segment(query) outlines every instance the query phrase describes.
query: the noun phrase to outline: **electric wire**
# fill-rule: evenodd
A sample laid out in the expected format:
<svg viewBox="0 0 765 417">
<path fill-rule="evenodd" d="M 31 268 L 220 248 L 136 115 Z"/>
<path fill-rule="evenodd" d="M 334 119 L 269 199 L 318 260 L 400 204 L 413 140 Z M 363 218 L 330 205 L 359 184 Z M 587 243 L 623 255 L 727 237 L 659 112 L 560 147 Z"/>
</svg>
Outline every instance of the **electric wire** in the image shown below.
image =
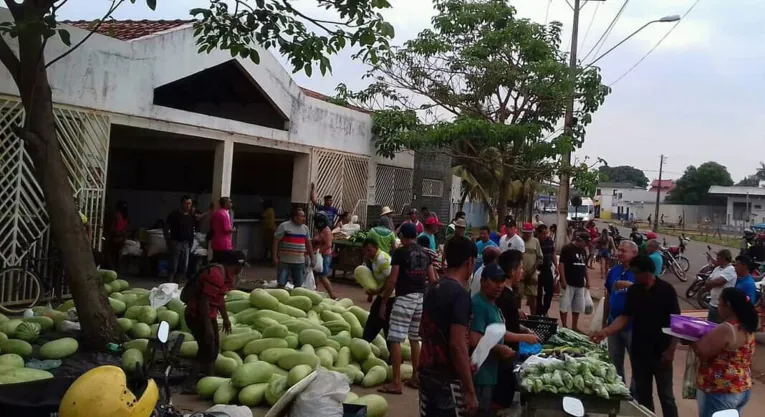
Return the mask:
<svg viewBox="0 0 765 417">
<path fill-rule="evenodd" d="M 594 53 L 599 52 L 602 47 L 618 21 L 629 3 L 630 0 L 625 0 L 625 1 L 611 22 L 598 40 L 584 57 L 580 61 L 584 61 Z"/>
<path fill-rule="evenodd" d="M 599 10 L 601 3 L 599 2 L 596 6 L 587 28 L 583 39 L 580 47 L 583 48 L 585 43 L 586 43 L 587 39 L 593 25 L 596 16 Z"/>
</svg>

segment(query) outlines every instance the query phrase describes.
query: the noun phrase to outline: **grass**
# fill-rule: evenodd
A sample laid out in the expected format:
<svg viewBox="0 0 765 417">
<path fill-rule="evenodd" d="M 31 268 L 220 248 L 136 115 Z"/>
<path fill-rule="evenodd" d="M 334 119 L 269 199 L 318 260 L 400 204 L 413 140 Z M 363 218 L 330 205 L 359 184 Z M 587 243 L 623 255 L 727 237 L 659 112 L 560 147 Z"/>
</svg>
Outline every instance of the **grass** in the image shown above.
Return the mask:
<svg viewBox="0 0 765 417">
<path fill-rule="evenodd" d="M 709 234 L 703 234 L 696 231 L 686 231 L 671 229 L 659 229 L 659 233 L 678 237 L 684 234 L 692 240 L 724 246 L 736 249 L 739 247 L 741 238 L 729 236 L 722 236 L 717 235 L 713 236 Z"/>
</svg>

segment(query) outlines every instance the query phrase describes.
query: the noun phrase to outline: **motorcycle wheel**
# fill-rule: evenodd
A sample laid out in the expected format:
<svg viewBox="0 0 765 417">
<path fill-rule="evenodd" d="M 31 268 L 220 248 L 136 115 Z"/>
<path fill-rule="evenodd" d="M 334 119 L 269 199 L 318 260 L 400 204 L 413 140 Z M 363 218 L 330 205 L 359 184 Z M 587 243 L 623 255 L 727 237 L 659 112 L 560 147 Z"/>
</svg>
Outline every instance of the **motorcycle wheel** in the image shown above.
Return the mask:
<svg viewBox="0 0 765 417">
<path fill-rule="evenodd" d="M 686 291 L 686 298 L 689 299 L 693 299 L 703 287 L 704 283 L 703 281 L 694 281 L 696 282 L 692 283 Z"/>
<path fill-rule="evenodd" d="M 711 298 L 711 294 L 709 290 L 705 289 L 704 289 L 700 291 L 699 291 L 696 298 L 700 308 L 705 309 L 709 309 L 710 305 Z"/>
<path fill-rule="evenodd" d="M 690 263 L 688 259 L 682 255 L 681 255 L 676 258 L 676 260 L 679 266 L 684 272 L 688 272 L 690 268 Z"/>
<path fill-rule="evenodd" d="M 683 282 L 687 282 L 688 279 L 685 273 L 676 262 L 673 262 L 670 266 L 671 269 L 674 274 Z"/>
</svg>

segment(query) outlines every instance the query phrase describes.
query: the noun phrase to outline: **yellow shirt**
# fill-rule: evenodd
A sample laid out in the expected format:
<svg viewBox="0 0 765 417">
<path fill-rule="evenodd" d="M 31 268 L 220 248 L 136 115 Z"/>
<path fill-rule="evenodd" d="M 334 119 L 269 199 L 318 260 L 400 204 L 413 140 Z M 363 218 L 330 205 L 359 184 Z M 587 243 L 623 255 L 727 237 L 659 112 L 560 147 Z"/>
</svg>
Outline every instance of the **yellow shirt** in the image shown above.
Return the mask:
<svg viewBox="0 0 765 417">
<path fill-rule="evenodd" d="M 263 224 L 264 229 L 275 230 L 276 228 L 276 223 L 275 212 L 273 208 L 269 208 L 264 211 L 262 218 Z"/>
</svg>

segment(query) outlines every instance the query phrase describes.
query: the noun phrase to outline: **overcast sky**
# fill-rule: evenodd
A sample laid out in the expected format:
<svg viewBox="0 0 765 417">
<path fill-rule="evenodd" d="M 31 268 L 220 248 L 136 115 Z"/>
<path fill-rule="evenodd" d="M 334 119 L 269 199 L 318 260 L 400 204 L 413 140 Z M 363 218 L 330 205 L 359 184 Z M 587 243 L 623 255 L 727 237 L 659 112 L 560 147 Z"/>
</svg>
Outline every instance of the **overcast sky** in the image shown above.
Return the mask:
<svg viewBox="0 0 765 417">
<path fill-rule="evenodd" d="M 657 177 L 660 153 L 666 154 L 665 177 L 678 178 L 689 164 L 697 165 L 712 160 L 727 166 L 735 182 L 753 172 L 763 159 L 763 137 L 765 78 L 761 76 L 765 53 L 765 32 L 760 28 L 765 12 L 765 2 L 754 0 L 736 0 L 734 8 L 729 0 L 700 0 L 698 4 L 656 50 L 631 72 L 613 86 L 613 91 L 590 125 L 584 147 L 576 156 L 602 157 L 611 165 L 631 165 L 644 170 L 649 179 Z M 631 0 L 600 52 L 605 51 L 648 21 L 672 14 L 684 15 L 696 0 Z M 606 84 L 611 84 L 632 67 L 673 27 L 674 23 L 656 23 L 647 28 L 599 62 Z M 431 0 L 390 0 L 394 7 L 383 14 L 396 30 L 395 43 L 400 44 L 428 26 L 433 13 Z M 591 50 L 623 4 L 624 0 L 591 1 L 582 10 L 580 28 L 580 58 Z M 363 88 L 361 77 L 365 70 L 364 66 L 351 60 L 349 52 L 333 57 L 334 74 L 322 78 L 315 70 L 312 79 L 296 73 L 295 78 L 300 85 L 330 95 L 338 83 L 343 82 L 355 89 Z M 116 19 L 189 19 L 188 9 L 209 6 L 209 0 L 158 0 L 157 10 L 153 12 L 146 7 L 144 0 L 137 0 L 137 5 L 125 4 L 115 14 Z M 564 0 L 512 0 L 520 15 L 537 21 L 556 20 L 563 22 L 568 46 L 573 12 Z M 95 19 L 103 14 L 110 2 L 106 0 L 70 0 L 60 14 L 60 19 Z M 305 4 L 303 11 L 315 11 L 312 0 L 300 0 L 295 5 Z"/>
</svg>

